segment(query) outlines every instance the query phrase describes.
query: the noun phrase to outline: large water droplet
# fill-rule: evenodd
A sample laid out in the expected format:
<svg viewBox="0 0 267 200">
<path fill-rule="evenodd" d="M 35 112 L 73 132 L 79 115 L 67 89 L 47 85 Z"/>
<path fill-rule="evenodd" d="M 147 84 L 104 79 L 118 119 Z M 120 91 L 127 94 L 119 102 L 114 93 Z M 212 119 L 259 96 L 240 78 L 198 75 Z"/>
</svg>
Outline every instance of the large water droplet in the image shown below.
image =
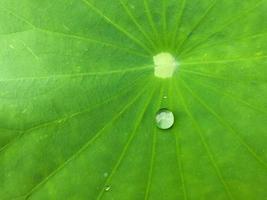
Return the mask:
<svg viewBox="0 0 267 200">
<path fill-rule="evenodd" d="M 163 108 L 159 110 L 156 114 L 156 119 L 155 117 L 157 127 L 164 130 L 168 129 L 172 127 L 174 123 L 174 116 L 172 112 L 166 108 Z"/>
</svg>

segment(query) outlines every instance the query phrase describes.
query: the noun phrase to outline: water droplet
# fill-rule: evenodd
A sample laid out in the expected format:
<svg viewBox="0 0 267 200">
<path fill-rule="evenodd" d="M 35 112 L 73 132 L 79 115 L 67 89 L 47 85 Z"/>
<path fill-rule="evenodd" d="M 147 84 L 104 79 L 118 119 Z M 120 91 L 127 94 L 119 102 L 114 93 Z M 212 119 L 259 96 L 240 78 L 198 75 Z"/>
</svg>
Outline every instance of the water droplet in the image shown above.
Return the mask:
<svg viewBox="0 0 267 200">
<path fill-rule="evenodd" d="M 107 191 L 108 191 L 112 188 L 109 186 L 105 186 L 104 190 Z"/>
<path fill-rule="evenodd" d="M 156 124 L 158 128 L 163 129 L 163 130 L 168 129 L 172 127 L 174 123 L 174 116 L 172 112 L 166 108 L 163 108 L 159 110 L 156 114 Z"/>
<path fill-rule="evenodd" d="M 106 171 L 103 176 L 106 177 L 108 177 L 108 173 Z"/>
<path fill-rule="evenodd" d="M 163 99 L 167 99 L 167 96 L 163 96 Z"/>
</svg>

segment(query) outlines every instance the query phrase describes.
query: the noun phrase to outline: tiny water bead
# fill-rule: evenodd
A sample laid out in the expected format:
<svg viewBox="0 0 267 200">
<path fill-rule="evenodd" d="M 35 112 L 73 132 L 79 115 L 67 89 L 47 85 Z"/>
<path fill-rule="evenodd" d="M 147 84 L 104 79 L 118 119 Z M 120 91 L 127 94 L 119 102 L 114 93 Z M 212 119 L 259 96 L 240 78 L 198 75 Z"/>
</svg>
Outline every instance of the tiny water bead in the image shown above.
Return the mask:
<svg viewBox="0 0 267 200">
<path fill-rule="evenodd" d="M 172 127 L 174 123 L 174 116 L 173 112 L 172 112 L 166 108 L 163 108 L 159 110 L 156 114 L 156 119 L 155 117 L 157 127 L 163 130 L 164 130 L 168 129 Z"/>
<path fill-rule="evenodd" d="M 108 191 L 111 189 L 111 186 L 105 186 L 104 190 L 107 192 Z"/>
<path fill-rule="evenodd" d="M 163 78 L 168 78 L 172 77 L 174 73 L 178 66 L 178 62 L 175 59 L 170 53 L 164 52 L 162 53 L 160 53 L 153 57 L 154 63 L 154 74 L 156 77 Z"/>
</svg>

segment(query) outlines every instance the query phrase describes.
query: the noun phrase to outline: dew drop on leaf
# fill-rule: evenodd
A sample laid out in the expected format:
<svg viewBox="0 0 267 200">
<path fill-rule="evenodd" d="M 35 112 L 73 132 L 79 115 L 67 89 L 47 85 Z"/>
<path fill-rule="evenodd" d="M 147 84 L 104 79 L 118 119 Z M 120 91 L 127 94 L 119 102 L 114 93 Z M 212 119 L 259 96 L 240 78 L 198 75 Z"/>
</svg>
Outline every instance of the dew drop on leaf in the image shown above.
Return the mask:
<svg viewBox="0 0 267 200">
<path fill-rule="evenodd" d="M 156 119 L 155 117 L 157 127 L 164 130 L 168 129 L 172 127 L 174 123 L 174 116 L 173 112 L 172 112 L 166 108 L 163 108 L 159 110 L 156 114 Z"/>
<path fill-rule="evenodd" d="M 108 191 L 110 191 L 111 187 L 109 186 L 105 186 L 104 190 L 107 192 Z"/>
</svg>

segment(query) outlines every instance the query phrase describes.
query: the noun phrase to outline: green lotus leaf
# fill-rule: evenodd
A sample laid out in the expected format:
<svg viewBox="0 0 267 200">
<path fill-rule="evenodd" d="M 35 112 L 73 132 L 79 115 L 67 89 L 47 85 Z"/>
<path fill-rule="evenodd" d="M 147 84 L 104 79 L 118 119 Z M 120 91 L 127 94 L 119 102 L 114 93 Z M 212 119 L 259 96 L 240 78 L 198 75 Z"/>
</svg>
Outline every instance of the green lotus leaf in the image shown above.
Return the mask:
<svg viewBox="0 0 267 200">
<path fill-rule="evenodd" d="M 263 200 L 267 199 L 267 54 L 267 0 L 157 0 L 54 0 L 0 0 L 0 196 L 1 200 L 21 199 L 48 200 L 176 200 Z M 168 115 L 157 117 L 163 109 Z"/>
</svg>

